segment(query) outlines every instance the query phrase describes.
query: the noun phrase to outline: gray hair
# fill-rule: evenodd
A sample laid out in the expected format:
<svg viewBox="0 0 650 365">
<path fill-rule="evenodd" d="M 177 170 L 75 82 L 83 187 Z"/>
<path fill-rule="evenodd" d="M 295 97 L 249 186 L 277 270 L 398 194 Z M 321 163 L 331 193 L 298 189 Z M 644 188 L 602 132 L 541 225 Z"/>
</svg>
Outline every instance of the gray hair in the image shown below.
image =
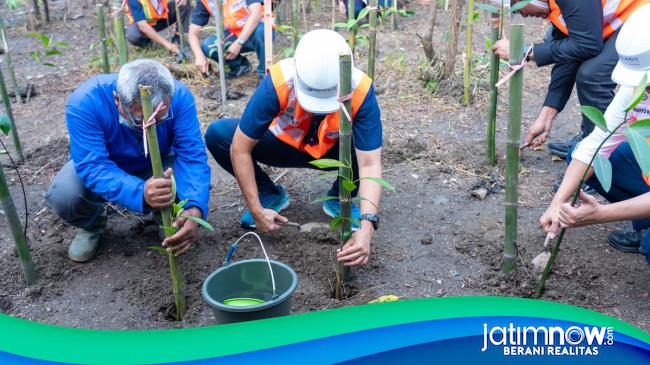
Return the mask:
<svg viewBox="0 0 650 365">
<path fill-rule="evenodd" d="M 174 90 L 174 83 L 173 78 L 169 70 L 160 63 L 154 60 L 148 59 L 139 59 L 127 63 L 121 67 L 117 81 L 117 92 L 121 102 L 128 108 L 135 102 L 140 103 L 140 94 L 139 85 L 146 85 L 151 87 L 152 104 L 154 108 L 167 97 L 171 97 Z"/>
</svg>

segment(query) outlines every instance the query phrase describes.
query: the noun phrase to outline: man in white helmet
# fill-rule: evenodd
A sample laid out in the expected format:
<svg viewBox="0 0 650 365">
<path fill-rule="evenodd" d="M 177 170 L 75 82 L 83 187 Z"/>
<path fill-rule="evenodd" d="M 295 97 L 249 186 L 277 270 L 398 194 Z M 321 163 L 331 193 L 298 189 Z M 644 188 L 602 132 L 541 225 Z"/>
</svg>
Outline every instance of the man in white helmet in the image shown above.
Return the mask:
<svg viewBox="0 0 650 365">
<path fill-rule="evenodd" d="M 271 166 L 287 168 L 315 168 L 308 162 L 321 158 L 338 159 L 339 105 L 338 97 L 339 69 L 339 54 L 350 54 L 351 50 L 342 36 L 332 30 L 314 30 L 303 36 L 296 49 L 294 58 L 285 59 L 271 67 L 267 76 L 255 92 L 240 119 L 227 119 L 214 121 L 205 134 L 206 146 L 220 166 L 236 177 L 248 208 L 240 219 L 242 227 L 267 232 L 277 229 L 288 220 L 278 213 L 289 206 L 289 197 L 282 186 L 274 184 L 267 174 L 258 166 L 258 162 Z M 369 257 L 371 236 L 378 226 L 377 212 L 382 189 L 379 184 L 362 178 L 369 177 L 381 177 L 381 161 L 382 127 L 379 109 L 371 79 L 360 70 L 353 67 L 351 99 L 352 103 L 353 163 L 354 176 L 360 178 L 359 194 L 364 198 L 359 205 L 353 205 L 352 216 L 362 222 L 351 238 L 338 253 L 338 260 L 347 265 L 365 264 Z M 323 211 L 332 218 L 340 215 L 340 203 L 337 198 L 323 202 Z M 338 181 L 335 181 L 328 195 L 338 197 Z"/>
<path fill-rule="evenodd" d="M 545 231 L 556 235 L 561 227 L 575 227 L 619 221 L 632 221 L 633 230 L 612 232 L 608 238 L 610 245 L 622 251 L 630 253 L 644 253 L 650 265 L 650 238 L 645 232 L 650 225 L 650 178 L 643 175 L 623 132 L 623 128 L 619 129 L 603 145 L 599 152 L 603 157 L 608 158 L 612 165 L 612 183 L 609 191 L 605 191 L 591 170 L 588 175 L 587 184 L 613 204 L 602 205 L 593 197 L 582 192 L 579 205 L 573 207 L 567 202 L 577 188 L 584 171 L 598 147 L 607 137 L 608 133 L 596 127 L 586 138 L 581 141 L 569 156 L 571 160 L 560 186 L 552 202 L 540 220 L 540 224 Z M 605 113 L 608 130 L 614 130 L 623 120 L 626 114 L 625 110 L 632 100 L 634 89 L 642 81 L 644 74 L 650 79 L 650 13 L 650 5 L 645 5 L 632 14 L 620 31 L 616 44 L 619 60 L 611 77 L 620 87 Z M 642 102 L 627 114 L 629 124 L 650 117 L 650 100 L 647 94 L 649 87 Z"/>
</svg>

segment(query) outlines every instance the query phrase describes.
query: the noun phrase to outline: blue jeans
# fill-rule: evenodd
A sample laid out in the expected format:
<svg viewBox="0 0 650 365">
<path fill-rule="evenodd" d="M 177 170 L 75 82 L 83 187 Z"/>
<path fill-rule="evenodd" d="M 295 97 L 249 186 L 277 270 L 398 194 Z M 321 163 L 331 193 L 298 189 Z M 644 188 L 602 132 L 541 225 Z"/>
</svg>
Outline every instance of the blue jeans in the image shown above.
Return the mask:
<svg viewBox="0 0 650 365">
<path fill-rule="evenodd" d="M 285 168 L 309 168 L 316 169 L 316 167 L 310 164 L 315 158 L 308 154 L 284 143 L 267 130 L 252 150 L 252 155 L 255 173 L 256 184 L 260 195 L 273 194 L 277 192 L 275 185 L 267 174 L 259 167 L 258 162 L 269 166 Z M 213 122 L 205 133 L 206 146 L 218 164 L 229 173 L 234 176 L 233 168 L 230 155 L 230 149 L 234 135 L 240 120 L 236 119 L 221 119 Z M 321 158 L 326 158 L 338 160 L 338 142 Z M 337 179 L 328 193 L 331 196 L 339 196 L 339 184 Z M 355 153 L 352 154 L 353 175 L 358 178 L 358 167 Z M 356 191 L 352 194 L 356 196 Z"/>
<path fill-rule="evenodd" d="M 609 159 L 612 165 L 612 184 L 609 192 L 605 192 L 595 174 L 585 183 L 595 190 L 609 202 L 613 203 L 630 199 L 646 193 L 650 192 L 650 188 L 643 179 L 641 170 L 634 156 L 629 143 L 624 142 L 613 152 Z M 646 234 L 644 239 L 641 243 L 641 251 L 646 255 L 646 259 L 650 265 L 650 234 Z M 632 221 L 633 228 L 638 231 L 639 230 L 650 227 L 650 217 Z M 568 154 L 567 162 L 570 162 L 573 149 Z"/>
<path fill-rule="evenodd" d="M 235 59 L 231 60 L 225 60 L 225 64 L 229 66 L 231 70 L 237 70 L 242 64 L 246 62 L 244 57 L 241 54 L 251 52 L 255 52 L 259 62 L 257 71 L 260 76 L 265 75 L 265 56 L 264 33 L 264 25 L 261 21 L 255 30 L 241 48 L 240 54 Z M 209 47 L 216 43 L 217 39 L 216 35 L 211 35 L 202 41 L 201 45 L 203 54 L 217 62 L 218 62 L 218 54 L 215 47 Z M 226 42 L 232 42 L 236 41 L 237 37 L 226 30 L 224 31 L 224 35 Z M 212 55 L 210 56 L 210 49 L 215 49 Z M 275 30 L 272 35 L 275 36 Z"/>
</svg>

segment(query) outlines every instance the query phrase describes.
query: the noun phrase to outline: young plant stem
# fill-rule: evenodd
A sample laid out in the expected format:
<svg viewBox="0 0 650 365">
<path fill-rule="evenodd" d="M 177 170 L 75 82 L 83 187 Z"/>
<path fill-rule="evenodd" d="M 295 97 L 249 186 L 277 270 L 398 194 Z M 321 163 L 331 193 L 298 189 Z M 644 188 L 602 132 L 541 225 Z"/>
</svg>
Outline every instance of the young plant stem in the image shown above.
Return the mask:
<svg viewBox="0 0 650 365">
<path fill-rule="evenodd" d="M 464 103 L 467 107 L 470 103 L 471 99 L 471 88 L 472 56 L 472 39 L 474 16 L 473 18 L 474 10 L 474 0 L 468 0 L 468 4 L 466 24 L 466 49 L 464 63 Z"/>
<path fill-rule="evenodd" d="M 521 128 L 522 97 L 523 83 L 523 69 L 521 69 L 510 78 L 509 91 L 509 121 L 507 133 L 506 177 L 505 228 L 505 233 L 502 270 L 507 273 L 512 271 L 515 266 L 517 255 L 516 241 L 517 237 L 518 185 L 518 171 L 520 162 L 519 149 L 519 144 Z M 510 28 L 510 64 L 514 66 L 520 64 L 523 54 L 523 24 L 513 24 Z"/>
<path fill-rule="evenodd" d="M 117 48 L 118 48 L 120 65 L 123 65 L 128 62 L 128 53 L 126 43 L 124 27 L 124 20 L 123 11 L 119 11 L 113 18 L 113 25 Z"/>
<path fill-rule="evenodd" d="M 187 309 L 183 287 L 182 274 L 170 247 L 167 251 L 169 264 L 176 309 L 176 320 L 181 321 Z M 153 177 L 163 177 L 163 169 L 161 160 L 157 134 L 156 125 L 153 125 L 146 128 L 147 140 L 151 161 Z M 139 85 L 144 121 L 149 120 L 153 112 L 152 100 L 149 86 Z M 170 207 L 159 210 L 162 217 L 163 229 L 167 238 L 172 234 L 172 213 Z"/>
<path fill-rule="evenodd" d="M 105 27 L 104 10 L 104 6 L 101 2 L 96 5 L 96 13 L 98 25 L 98 31 L 101 45 L 102 67 L 103 73 L 110 73 L 110 67 L 108 55 L 108 48 Z"/>
<path fill-rule="evenodd" d="M 0 202 L 6 216 L 10 229 L 22 266 L 23 272 L 27 285 L 31 285 L 35 283 L 36 279 L 36 272 L 32 260 L 27 241 L 12 198 L 10 194 L 2 166 L 0 164 Z"/>
<path fill-rule="evenodd" d="M 183 50 L 184 44 L 184 26 L 180 8 L 179 3 L 179 1 L 175 1 L 175 6 L 177 26 L 177 32 L 179 36 L 180 46 L 181 51 Z"/>
<path fill-rule="evenodd" d="M 291 6 L 292 4 L 291 21 L 291 25 L 293 29 L 293 49 L 295 53 L 295 51 L 298 44 L 298 33 L 300 5 L 299 0 L 292 0 Z"/>
<path fill-rule="evenodd" d="M 343 111 L 339 111 L 339 160 L 343 166 L 339 167 L 339 197 L 341 208 L 342 227 L 340 239 L 341 248 L 352 234 L 351 227 L 351 192 L 346 189 L 343 183 L 344 179 L 354 181 L 352 169 L 351 144 L 352 135 L 351 128 L 351 122 Z M 339 97 L 343 98 L 352 92 L 351 74 L 352 70 L 352 54 L 342 54 L 340 57 L 340 72 Z M 337 268 L 335 296 L 339 300 L 343 299 L 343 283 L 349 280 L 350 274 L 350 268 L 338 261 Z M 346 100 L 342 104 L 351 116 L 351 100 Z"/>
<path fill-rule="evenodd" d="M 1 93 L 7 116 L 11 124 L 11 130 L 14 147 L 16 151 L 16 163 L 21 163 L 24 159 L 23 151 L 21 141 L 20 141 L 17 129 L 12 110 L 10 99 L 7 90 L 3 75 L 0 68 L 0 93 Z"/>
<path fill-rule="evenodd" d="M 358 29 L 358 23 L 351 28 L 349 30 L 348 38 L 348 42 L 353 54 L 355 49 L 357 29 Z M 356 7 L 355 0 L 348 0 L 348 22 L 352 22 L 356 20 L 355 12 L 356 12 L 355 5 Z"/>
<path fill-rule="evenodd" d="M 490 52 L 490 67 L 489 90 L 488 112 L 486 144 L 486 161 L 489 166 L 496 166 L 496 120 L 497 112 L 498 90 L 496 86 L 498 79 L 500 62 L 499 58 L 494 52 Z M 491 23 L 491 43 L 494 45 L 499 38 L 500 18 L 499 14 L 492 14 Z"/>
<path fill-rule="evenodd" d="M 375 80 L 375 70 L 376 48 L 377 21 L 377 14 L 378 0 L 370 0 L 369 3 L 370 10 L 369 13 L 369 42 L 368 65 L 368 75 L 371 79 Z"/>
<path fill-rule="evenodd" d="M 545 283 L 549 276 L 553 267 L 561 243 L 566 232 L 566 228 L 561 228 L 561 229 L 552 248 L 549 258 L 537 286 L 534 298 L 539 299 L 544 291 Z M 571 206 L 574 207 L 579 197 L 582 187 L 586 180 L 588 174 L 600 150 L 606 141 L 618 130 L 625 124 L 627 123 L 627 112 L 622 122 L 608 134 L 606 138 L 599 145 L 582 175 L 577 188 L 572 197 L 571 202 Z"/>
<path fill-rule="evenodd" d="M 393 11 L 391 15 L 391 30 L 393 31 L 397 31 L 398 26 L 397 22 L 398 10 L 397 0 L 392 0 L 392 7 Z"/>
<path fill-rule="evenodd" d="M 17 101 L 20 103 L 22 102 L 22 98 L 18 86 L 17 81 L 12 63 L 10 52 L 6 38 L 3 19 L 0 15 L 0 34 L 2 38 L 3 45 L 7 69 Z"/>
<path fill-rule="evenodd" d="M 227 107 L 227 102 L 225 74 L 224 55 L 224 24 L 222 15 L 223 11 L 222 12 L 223 7 L 222 0 L 216 0 L 216 10 L 213 12 L 215 17 L 215 22 L 217 41 L 218 62 L 220 81 L 221 90 L 222 108 L 222 112 L 225 112 Z"/>
</svg>

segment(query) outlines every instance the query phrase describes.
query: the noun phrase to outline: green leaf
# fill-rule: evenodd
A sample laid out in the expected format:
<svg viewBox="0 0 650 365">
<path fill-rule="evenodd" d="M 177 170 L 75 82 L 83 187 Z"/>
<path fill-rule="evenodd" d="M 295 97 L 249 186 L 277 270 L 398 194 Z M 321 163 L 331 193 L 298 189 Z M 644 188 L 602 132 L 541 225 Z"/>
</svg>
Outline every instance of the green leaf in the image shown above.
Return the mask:
<svg viewBox="0 0 650 365">
<path fill-rule="evenodd" d="M 49 62 L 43 62 L 45 63 L 41 63 L 45 66 L 51 67 L 55 67 L 57 66 L 53 63 Z"/>
<path fill-rule="evenodd" d="M 602 112 L 598 109 L 594 107 L 590 106 L 581 106 L 581 112 L 593 123 L 598 127 L 605 132 L 609 132 L 608 130 L 606 121 Z"/>
<path fill-rule="evenodd" d="M 365 24 L 364 24 L 359 27 L 361 29 L 368 28 L 371 26 L 367 23 Z"/>
<path fill-rule="evenodd" d="M 35 32 L 29 32 L 26 34 L 36 39 L 40 40 L 41 44 L 46 47 L 49 43 L 50 42 L 48 37 L 44 34 L 39 33 Z"/>
<path fill-rule="evenodd" d="M 331 230 L 335 230 L 339 227 L 340 227 L 344 220 L 342 217 L 335 217 L 330 221 L 329 226 Z"/>
<path fill-rule="evenodd" d="M 32 57 L 37 63 L 41 63 L 41 59 L 40 54 L 38 51 L 31 51 L 31 53 L 30 53 Z"/>
<path fill-rule="evenodd" d="M 359 13 L 359 15 L 357 17 L 357 21 L 363 19 L 368 16 L 369 10 L 369 8 L 368 7 L 364 7 Z"/>
<path fill-rule="evenodd" d="M 357 185 L 353 182 L 347 179 L 342 179 L 341 182 L 344 189 L 349 193 L 353 192 L 357 187 Z"/>
<path fill-rule="evenodd" d="M 647 83 L 647 74 L 645 74 L 639 84 L 634 90 L 633 96 L 630 103 L 626 109 L 624 111 L 628 112 L 638 105 L 643 99 L 646 93 Z"/>
<path fill-rule="evenodd" d="M 309 162 L 310 164 L 319 168 L 322 169 L 334 168 L 347 167 L 346 165 L 337 160 L 331 159 L 319 159 Z"/>
<path fill-rule="evenodd" d="M 630 128 L 636 131 L 642 135 L 642 136 L 647 138 L 650 137 L 650 119 L 642 119 L 634 122 L 633 124 L 629 125 L 629 129 Z"/>
<path fill-rule="evenodd" d="M 631 148 L 644 176 L 648 176 L 650 172 L 650 145 L 644 137 L 638 132 L 630 127 L 626 127 L 624 131 L 629 143 Z"/>
<path fill-rule="evenodd" d="M 480 17 L 480 13 L 478 12 L 474 12 L 472 16 L 472 22 L 474 22 Z"/>
<path fill-rule="evenodd" d="M 495 6 L 488 4 L 481 3 L 478 3 L 474 4 L 474 6 L 479 9 L 490 13 L 499 14 L 500 10 Z"/>
<path fill-rule="evenodd" d="M 485 37 L 485 45 L 486 49 L 490 51 L 493 45 L 492 39 L 489 37 Z"/>
<path fill-rule="evenodd" d="M 68 43 L 67 43 L 63 41 L 56 41 L 55 44 L 57 46 L 65 48 L 69 46 Z"/>
<path fill-rule="evenodd" d="M 323 179 L 336 178 L 340 176 L 339 172 L 337 171 L 332 171 L 330 172 L 323 172 L 316 176 L 316 179 Z"/>
<path fill-rule="evenodd" d="M 0 131 L 2 131 L 7 136 L 11 129 L 11 122 L 7 115 L 0 115 Z"/>
<path fill-rule="evenodd" d="M 214 229 L 209 223 L 202 219 L 194 216 L 186 215 L 182 215 L 180 216 L 191 220 L 197 223 L 203 227 L 213 232 L 214 232 Z"/>
<path fill-rule="evenodd" d="M 525 0 L 518 2 L 509 8 L 511 13 L 515 13 L 523 8 L 533 1 L 534 0 Z"/>
<path fill-rule="evenodd" d="M 601 185 L 606 192 L 609 192 L 612 182 L 612 166 L 610 160 L 598 154 L 594 160 L 593 167 L 596 175 Z"/>
<path fill-rule="evenodd" d="M 51 56 L 58 55 L 62 53 L 60 50 L 54 49 L 50 49 L 46 51 L 45 52 L 45 56 Z"/>
<path fill-rule="evenodd" d="M 325 195 L 327 196 L 322 196 L 318 197 L 311 202 L 312 204 L 325 201 L 333 200 L 337 200 L 339 198 L 335 196 L 329 196 Z"/>
<path fill-rule="evenodd" d="M 372 177 L 365 177 L 360 179 L 361 180 L 367 180 L 372 181 L 381 185 L 392 192 L 396 192 L 396 189 L 386 180 L 382 178 Z"/>
<path fill-rule="evenodd" d="M 291 32 L 293 33 L 295 31 L 293 27 L 289 25 L 280 25 L 276 27 L 276 31 L 282 32 L 287 31 Z"/>
<path fill-rule="evenodd" d="M 401 16 L 406 17 L 410 17 L 414 15 L 415 13 L 413 11 L 405 9 L 402 9 L 398 10 L 398 12 Z"/>
<path fill-rule="evenodd" d="M 168 253 L 166 249 L 160 246 L 149 246 L 148 249 L 164 254 L 166 254 Z"/>
<path fill-rule="evenodd" d="M 162 226 L 163 231 L 165 232 L 165 236 L 168 237 L 169 237 L 175 234 L 177 230 L 175 229 L 177 228 L 166 226 Z"/>
</svg>

